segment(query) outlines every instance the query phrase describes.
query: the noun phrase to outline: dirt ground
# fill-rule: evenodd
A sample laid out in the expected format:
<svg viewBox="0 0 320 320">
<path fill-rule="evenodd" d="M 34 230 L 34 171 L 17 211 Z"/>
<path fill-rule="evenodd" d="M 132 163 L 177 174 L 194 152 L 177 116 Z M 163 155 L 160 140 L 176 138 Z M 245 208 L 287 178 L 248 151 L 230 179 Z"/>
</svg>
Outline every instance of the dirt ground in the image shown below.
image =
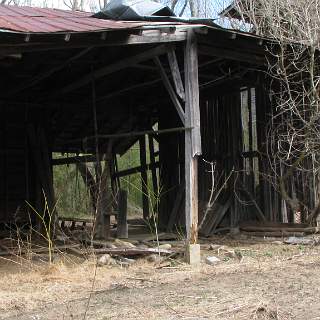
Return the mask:
<svg viewBox="0 0 320 320">
<path fill-rule="evenodd" d="M 260 242 L 223 239 L 217 237 L 202 245 L 203 259 L 207 256 L 213 255 L 220 258 L 221 262 L 213 266 L 203 263 L 199 268 L 192 268 L 178 261 L 160 265 L 147 262 L 145 258 L 137 260 L 132 266 L 125 268 L 118 266 L 96 266 L 94 258 L 84 260 L 71 256 L 62 256 L 52 265 L 31 262 L 28 260 L 0 258 L 0 319 L 40 320 L 51 319 L 95 319 L 99 320 L 116 319 L 305 319 L 320 319 L 320 246 L 303 246 L 285 245 L 278 242 Z M 213 250 L 209 250 L 209 244 L 213 244 Z"/>
</svg>

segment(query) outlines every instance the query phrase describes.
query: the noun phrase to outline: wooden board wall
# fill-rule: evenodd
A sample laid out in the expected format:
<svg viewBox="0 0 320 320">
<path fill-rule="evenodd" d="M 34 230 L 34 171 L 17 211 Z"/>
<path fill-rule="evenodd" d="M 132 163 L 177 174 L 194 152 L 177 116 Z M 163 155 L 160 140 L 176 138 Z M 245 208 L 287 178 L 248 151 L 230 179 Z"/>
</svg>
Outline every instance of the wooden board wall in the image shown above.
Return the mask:
<svg viewBox="0 0 320 320">
<path fill-rule="evenodd" d="M 27 144 L 25 126 L 25 110 L 19 112 L 12 106 L 2 104 L 0 107 L 0 117 L 1 121 L 0 126 L 0 218 L 1 222 L 14 222 L 15 219 L 19 219 L 26 206 L 25 200 L 29 197 L 31 191 L 29 187 L 30 182 L 28 177 L 29 165 L 28 154 L 26 151 Z"/>
</svg>

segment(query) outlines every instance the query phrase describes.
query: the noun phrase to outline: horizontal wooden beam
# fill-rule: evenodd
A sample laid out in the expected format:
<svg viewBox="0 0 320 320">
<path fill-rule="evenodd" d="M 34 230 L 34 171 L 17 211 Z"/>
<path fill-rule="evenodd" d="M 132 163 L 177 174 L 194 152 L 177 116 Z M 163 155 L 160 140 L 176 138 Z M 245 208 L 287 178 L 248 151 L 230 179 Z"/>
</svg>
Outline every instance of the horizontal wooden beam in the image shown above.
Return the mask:
<svg viewBox="0 0 320 320">
<path fill-rule="evenodd" d="M 252 64 L 263 65 L 267 64 L 267 62 L 266 58 L 262 55 L 254 54 L 249 52 L 245 52 L 241 50 L 236 49 L 238 50 L 233 49 L 233 50 L 220 47 L 209 46 L 201 45 L 198 50 L 199 54 L 208 56 L 219 57 L 223 57 L 224 59 L 228 59 L 237 61 L 250 63 Z"/>
<path fill-rule="evenodd" d="M 154 168 L 159 168 L 160 166 L 159 162 L 155 162 L 155 164 L 148 164 L 145 166 L 139 166 L 127 169 L 117 172 L 114 174 L 113 175 L 114 178 L 118 177 L 122 177 L 134 174 L 139 173 L 146 170 L 150 170 Z"/>
<path fill-rule="evenodd" d="M 95 162 L 96 160 L 96 156 L 94 155 L 87 155 L 83 156 L 77 156 L 61 158 L 52 159 L 51 163 L 53 164 L 51 165 L 60 165 L 73 164 L 80 163 Z"/>
<path fill-rule="evenodd" d="M 162 81 L 162 78 L 158 78 L 156 79 L 136 84 L 133 85 L 117 91 L 115 91 L 106 95 L 99 97 L 98 97 L 97 101 L 103 101 L 114 98 L 115 97 L 120 95 L 125 94 L 131 91 L 144 88 L 149 87 L 158 83 Z M 216 59 L 211 59 L 199 65 L 199 69 L 207 67 L 208 65 L 223 61 L 223 58 L 214 58 Z M 158 70 L 157 66 L 152 68 L 154 70 Z M 184 70 L 180 73 L 184 75 Z M 171 78 L 171 76 L 168 77 Z"/>
<path fill-rule="evenodd" d="M 99 139 L 111 139 L 124 138 L 137 137 L 141 136 L 148 135 L 156 136 L 162 134 L 167 134 L 192 130 L 192 127 L 175 127 L 177 128 L 173 128 L 158 130 L 151 130 L 132 132 L 125 133 L 111 134 L 100 134 L 96 136 L 85 137 L 85 138 L 66 141 L 65 140 L 65 144 L 81 141 L 86 140 L 90 140 L 98 138 Z"/>
<path fill-rule="evenodd" d="M 186 30 L 178 30 L 174 33 L 169 33 L 157 32 L 145 34 L 146 33 L 138 34 L 131 34 L 138 31 L 130 30 L 130 32 L 126 31 L 127 32 L 122 31 L 114 32 L 103 31 L 99 33 L 90 33 L 89 36 L 80 39 L 78 34 L 76 40 L 72 35 L 69 41 L 63 41 L 59 38 L 51 39 L 55 36 L 51 34 L 45 39 L 38 40 L 39 35 L 33 35 L 34 41 L 13 43 L 6 43 L 0 44 L 0 55 L 4 55 L 28 52 L 37 52 L 55 50 L 63 50 L 79 48 L 96 47 L 124 46 L 133 45 L 171 43 L 185 41 L 186 37 Z M 106 34 L 106 36 L 102 38 L 102 34 Z"/>
</svg>

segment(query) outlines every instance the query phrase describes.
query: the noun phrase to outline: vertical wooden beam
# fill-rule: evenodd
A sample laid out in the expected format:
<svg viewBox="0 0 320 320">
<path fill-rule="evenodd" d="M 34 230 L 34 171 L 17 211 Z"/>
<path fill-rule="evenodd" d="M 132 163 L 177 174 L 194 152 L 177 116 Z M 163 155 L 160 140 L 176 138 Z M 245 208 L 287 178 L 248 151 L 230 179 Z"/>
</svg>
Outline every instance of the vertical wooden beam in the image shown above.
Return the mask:
<svg viewBox="0 0 320 320">
<path fill-rule="evenodd" d="M 52 224 L 51 228 L 53 236 L 55 231 L 56 215 L 55 200 L 53 184 L 53 175 L 52 170 L 51 151 L 50 153 L 46 135 L 42 127 L 39 127 L 37 131 L 34 126 L 30 124 L 27 129 L 28 131 L 28 140 L 30 144 L 31 149 L 31 153 L 33 157 L 34 161 L 34 165 L 36 169 L 38 184 L 36 210 L 39 210 L 39 212 L 46 212 L 45 218 L 47 224 L 50 220 Z M 43 232 L 45 225 L 39 225 Z M 46 200 L 46 204 L 44 200 Z"/>
<path fill-rule="evenodd" d="M 128 238 L 128 233 L 127 214 L 127 191 L 122 189 L 119 191 L 118 204 L 118 209 L 117 228 L 117 237 L 120 238 Z"/>
<path fill-rule="evenodd" d="M 199 100 L 198 66 L 198 58 L 197 45 L 195 33 L 191 30 L 188 30 L 187 42 L 185 50 L 185 94 L 186 104 L 185 102 L 186 127 L 192 127 L 193 129 L 185 131 L 185 165 L 186 199 L 185 207 L 187 240 L 190 245 L 196 244 L 198 236 L 198 157 L 201 153 L 200 115 Z M 190 263 L 192 263 L 192 257 L 190 257 Z"/>
<path fill-rule="evenodd" d="M 120 180 L 119 176 L 117 176 L 118 171 L 119 173 L 118 166 L 117 154 L 114 154 L 114 173 L 116 177 L 116 182 L 117 188 L 119 191 L 121 187 Z"/>
<path fill-rule="evenodd" d="M 158 194 L 158 187 L 156 163 L 154 147 L 153 135 L 148 135 L 149 147 L 150 159 L 152 178 L 153 188 L 154 196 L 156 197 L 160 196 Z"/>
<path fill-rule="evenodd" d="M 141 185 L 142 195 L 143 213 L 143 217 L 145 220 L 149 219 L 149 203 L 148 184 L 148 180 L 146 166 L 146 147 L 145 136 L 143 136 L 139 138 L 140 155 L 141 171 Z"/>
</svg>

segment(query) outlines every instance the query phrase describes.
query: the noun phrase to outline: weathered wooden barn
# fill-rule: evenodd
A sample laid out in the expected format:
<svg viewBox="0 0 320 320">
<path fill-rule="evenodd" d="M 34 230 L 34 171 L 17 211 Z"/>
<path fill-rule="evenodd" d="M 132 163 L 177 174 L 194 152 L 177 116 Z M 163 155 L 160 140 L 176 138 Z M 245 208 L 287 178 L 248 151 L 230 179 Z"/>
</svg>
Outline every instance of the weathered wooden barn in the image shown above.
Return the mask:
<svg viewBox="0 0 320 320">
<path fill-rule="evenodd" d="M 146 182 L 146 170 L 153 172 L 153 191 L 161 184 L 159 220 L 162 229 L 173 230 L 175 225 L 186 225 L 189 238 L 196 237 L 197 225 L 201 225 L 200 232 L 207 235 L 218 227 L 234 227 L 244 220 L 282 221 L 280 196 L 264 176 L 270 173 L 266 155 L 267 127 L 272 112 L 265 75 L 267 41 L 249 34 L 227 30 L 217 26 L 178 21 L 117 21 L 95 18 L 90 13 L 1 5 L 0 10 L 0 115 L 0 220 L 3 225 L 24 218 L 28 220 L 26 201 L 39 209 L 45 193 L 50 206 L 54 205 L 52 165 L 102 160 L 107 156 L 111 165 L 111 176 L 115 188 L 119 188 L 117 177 L 139 171 Z M 121 172 L 117 170 L 114 155 L 125 153 L 136 141 L 140 141 L 141 166 Z M 148 200 L 144 195 L 144 218 L 149 217 Z M 150 148 L 150 164 L 145 161 L 146 147 Z M 52 158 L 53 152 L 67 155 L 57 160 Z M 159 142 L 159 152 L 154 152 L 153 141 Z M 215 202 L 212 208 L 206 208 L 210 197 Z M 145 135 L 149 136 L 149 147 L 145 143 Z"/>
</svg>

